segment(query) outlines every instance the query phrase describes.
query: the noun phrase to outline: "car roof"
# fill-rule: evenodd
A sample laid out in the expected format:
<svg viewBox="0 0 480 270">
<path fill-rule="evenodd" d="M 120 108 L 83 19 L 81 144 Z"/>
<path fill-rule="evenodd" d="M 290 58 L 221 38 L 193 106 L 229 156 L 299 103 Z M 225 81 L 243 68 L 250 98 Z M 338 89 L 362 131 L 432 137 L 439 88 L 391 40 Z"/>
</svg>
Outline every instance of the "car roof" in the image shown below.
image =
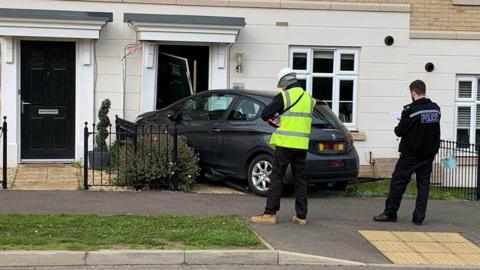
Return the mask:
<svg viewBox="0 0 480 270">
<path fill-rule="evenodd" d="M 228 94 L 229 93 L 238 95 L 257 96 L 261 97 L 272 98 L 280 93 L 280 91 L 266 90 L 250 90 L 230 89 L 217 89 L 215 90 L 210 90 L 207 92 L 212 93 L 216 93 L 214 92 L 220 93 L 224 93 Z"/>
</svg>

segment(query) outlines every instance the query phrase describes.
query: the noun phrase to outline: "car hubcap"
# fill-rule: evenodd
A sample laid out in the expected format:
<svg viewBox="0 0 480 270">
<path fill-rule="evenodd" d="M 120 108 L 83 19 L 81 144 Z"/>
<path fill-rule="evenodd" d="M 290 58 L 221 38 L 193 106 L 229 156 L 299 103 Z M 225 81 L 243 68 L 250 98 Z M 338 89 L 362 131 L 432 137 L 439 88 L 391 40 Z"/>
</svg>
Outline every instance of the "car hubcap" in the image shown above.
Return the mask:
<svg viewBox="0 0 480 270">
<path fill-rule="evenodd" d="M 270 162 L 266 161 L 259 161 L 254 165 L 252 173 L 252 178 L 255 188 L 261 191 L 266 191 L 269 189 L 270 183 L 270 176 L 272 172 L 272 166 Z"/>
</svg>

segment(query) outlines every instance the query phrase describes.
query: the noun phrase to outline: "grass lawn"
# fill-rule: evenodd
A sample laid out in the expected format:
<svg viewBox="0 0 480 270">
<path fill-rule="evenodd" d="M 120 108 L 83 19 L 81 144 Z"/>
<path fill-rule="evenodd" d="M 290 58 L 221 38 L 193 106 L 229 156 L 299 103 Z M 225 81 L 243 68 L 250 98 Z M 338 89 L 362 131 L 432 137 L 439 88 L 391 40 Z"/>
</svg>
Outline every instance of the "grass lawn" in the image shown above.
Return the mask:
<svg viewBox="0 0 480 270">
<path fill-rule="evenodd" d="M 118 249 L 208 249 L 263 248 L 261 242 L 240 217 L 234 216 L 208 216 L 204 217 L 182 216 L 136 216 L 130 215 L 108 216 L 86 215 L 41 215 L 19 214 L 0 214 L 0 250 L 49 250 L 56 249 L 79 250 Z"/>
<path fill-rule="evenodd" d="M 389 194 L 390 180 L 382 180 L 380 181 L 376 181 L 359 183 L 357 184 L 353 183 L 349 185 L 344 193 L 347 196 L 372 197 L 385 197 Z M 451 200 L 463 200 L 467 199 L 465 193 L 471 193 L 472 199 L 476 191 L 472 188 L 442 188 L 430 187 L 430 199 Z M 407 188 L 403 198 L 415 198 L 417 193 L 416 188 L 416 181 L 411 181 Z"/>
</svg>

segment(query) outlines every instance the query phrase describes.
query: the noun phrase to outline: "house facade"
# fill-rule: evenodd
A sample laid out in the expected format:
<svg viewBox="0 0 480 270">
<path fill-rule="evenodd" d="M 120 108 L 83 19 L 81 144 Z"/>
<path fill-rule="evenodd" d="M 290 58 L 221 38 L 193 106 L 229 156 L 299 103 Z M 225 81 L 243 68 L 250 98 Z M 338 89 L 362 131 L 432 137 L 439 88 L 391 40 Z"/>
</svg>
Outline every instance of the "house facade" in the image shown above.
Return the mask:
<svg viewBox="0 0 480 270">
<path fill-rule="evenodd" d="M 282 67 L 289 66 L 295 69 L 306 90 L 315 97 L 326 101 L 354 135 L 364 176 L 387 176 L 397 154 L 398 140 L 392 131 L 398 121 L 390 113 L 402 111 L 402 106 L 410 102 L 408 86 L 412 80 L 421 79 L 426 82 L 428 95 L 442 107 L 442 139 L 473 143 L 480 141 L 480 85 L 480 0 L 371 0 L 367 1 L 243 0 L 102 0 L 95 1 L 0 0 L 1 92 L 1 112 L 8 117 L 9 128 L 8 145 L 10 167 L 23 162 L 71 162 L 83 158 L 83 123 L 96 121 L 95 115 L 103 99 L 110 98 L 112 105 L 111 114 L 133 120 L 141 113 L 153 110 L 178 97 L 175 74 L 185 67 L 190 75 L 190 92 L 227 88 L 273 90 L 276 85 L 276 74 Z"/>
</svg>

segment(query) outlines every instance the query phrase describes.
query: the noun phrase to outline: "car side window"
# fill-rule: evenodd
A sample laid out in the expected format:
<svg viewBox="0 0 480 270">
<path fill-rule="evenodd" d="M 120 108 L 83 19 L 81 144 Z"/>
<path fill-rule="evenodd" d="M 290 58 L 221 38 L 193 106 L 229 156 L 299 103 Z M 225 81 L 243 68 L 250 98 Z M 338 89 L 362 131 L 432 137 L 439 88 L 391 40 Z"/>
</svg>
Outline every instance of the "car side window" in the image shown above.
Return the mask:
<svg viewBox="0 0 480 270">
<path fill-rule="evenodd" d="M 203 96 L 190 98 L 184 103 L 181 110 L 182 114 L 182 120 L 187 121 L 195 121 L 216 120 L 220 120 L 224 115 L 227 110 L 235 97 L 231 95 L 215 94 L 213 95 Z"/>
<path fill-rule="evenodd" d="M 255 120 L 260 113 L 261 106 L 260 103 L 250 99 L 242 99 L 238 104 L 231 112 L 229 116 L 228 120 L 242 121 L 250 121 Z"/>
</svg>

